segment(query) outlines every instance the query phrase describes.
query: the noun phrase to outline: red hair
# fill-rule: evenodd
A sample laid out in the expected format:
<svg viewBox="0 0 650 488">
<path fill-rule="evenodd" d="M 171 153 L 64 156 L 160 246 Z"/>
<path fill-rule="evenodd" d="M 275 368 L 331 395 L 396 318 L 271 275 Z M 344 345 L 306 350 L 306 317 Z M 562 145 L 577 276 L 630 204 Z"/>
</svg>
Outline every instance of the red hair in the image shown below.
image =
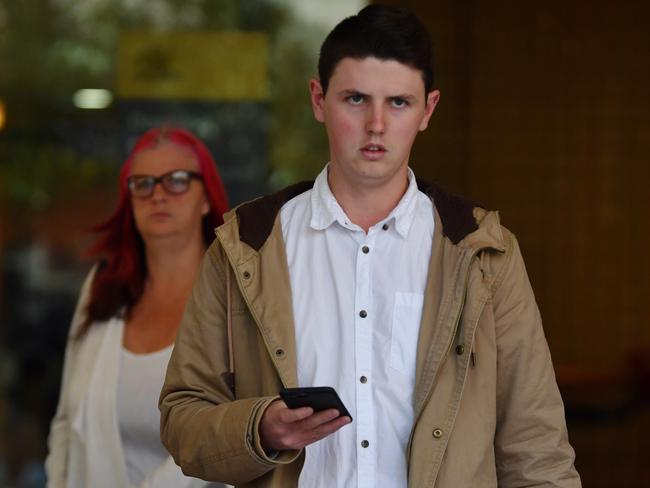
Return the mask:
<svg viewBox="0 0 650 488">
<path fill-rule="evenodd" d="M 92 284 L 90 297 L 86 310 L 86 318 L 79 332 L 80 337 L 93 322 L 106 320 L 123 310 L 128 311 L 139 300 L 142 295 L 147 274 L 144 244 L 136 228 L 133 215 L 132 205 L 127 182 L 134 157 L 143 150 L 152 148 L 163 142 L 170 142 L 191 150 L 196 157 L 203 180 L 204 188 L 211 210 L 203 217 L 203 234 L 206 245 L 210 244 L 214 237 L 214 229 L 223 223 L 223 213 L 228 210 L 227 195 L 214 161 L 208 149 L 203 142 L 187 130 L 175 127 L 151 128 L 138 139 L 121 169 L 119 179 L 119 198 L 117 210 L 108 220 L 96 226 L 92 230 L 103 234 L 89 249 L 89 255 L 102 257 Z"/>
</svg>

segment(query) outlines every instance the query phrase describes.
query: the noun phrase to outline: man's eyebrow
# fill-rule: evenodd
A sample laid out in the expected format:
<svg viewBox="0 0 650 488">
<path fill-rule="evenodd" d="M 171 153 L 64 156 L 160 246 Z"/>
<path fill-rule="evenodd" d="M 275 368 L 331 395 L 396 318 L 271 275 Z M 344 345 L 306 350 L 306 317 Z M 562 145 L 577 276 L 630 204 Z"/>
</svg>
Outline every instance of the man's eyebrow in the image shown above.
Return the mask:
<svg viewBox="0 0 650 488">
<path fill-rule="evenodd" d="M 339 95 L 346 96 L 359 95 L 363 96 L 367 96 L 367 94 L 355 89 L 346 89 L 339 92 Z"/>
</svg>

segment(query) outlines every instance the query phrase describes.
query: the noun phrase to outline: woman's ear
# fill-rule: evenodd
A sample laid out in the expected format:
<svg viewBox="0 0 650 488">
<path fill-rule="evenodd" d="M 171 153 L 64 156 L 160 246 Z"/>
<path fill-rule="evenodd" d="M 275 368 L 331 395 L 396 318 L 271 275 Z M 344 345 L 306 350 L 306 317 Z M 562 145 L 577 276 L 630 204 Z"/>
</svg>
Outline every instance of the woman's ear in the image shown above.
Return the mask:
<svg viewBox="0 0 650 488">
<path fill-rule="evenodd" d="M 203 197 L 203 201 L 201 211 L 201 215 L 204 216 L 208 214 L 210 212 L 211 208 L 207 196 L 204 191 Z"/>
</svg>

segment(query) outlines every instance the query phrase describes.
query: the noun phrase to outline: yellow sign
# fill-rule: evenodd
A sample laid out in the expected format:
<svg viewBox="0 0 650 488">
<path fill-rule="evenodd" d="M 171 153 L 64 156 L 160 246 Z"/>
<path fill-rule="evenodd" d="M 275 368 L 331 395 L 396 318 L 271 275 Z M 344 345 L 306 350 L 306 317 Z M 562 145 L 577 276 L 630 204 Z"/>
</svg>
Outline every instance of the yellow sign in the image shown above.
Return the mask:
<svg viewBox="0 0 650 488">
<path fill-rule="evenodd" d="M 264 100 L 268 98 L 268 40 L 266 34 L 257 32 L 179 32 L 165 33 L 136 31 L 121 33 L 117 60 L 117 93 L 122 98 L 192 100 L 218 100 L 225 101 L 248 100 Z"/>
</svg>

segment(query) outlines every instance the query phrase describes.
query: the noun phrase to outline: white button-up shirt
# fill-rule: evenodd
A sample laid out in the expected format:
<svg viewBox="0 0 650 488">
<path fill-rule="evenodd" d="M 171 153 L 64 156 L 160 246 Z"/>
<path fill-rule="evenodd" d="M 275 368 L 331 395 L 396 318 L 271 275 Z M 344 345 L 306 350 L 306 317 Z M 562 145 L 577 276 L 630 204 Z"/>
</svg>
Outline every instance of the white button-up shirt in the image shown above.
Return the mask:
<svg viewBox="0 0 650 488">
<path fill-rule="evenodd" d="M 353 422 L 326 438 L 307 447 L 305 463 L 300 476 L 300 487 L 407 487 L 406 450 L 413 423 L 413 401 L 417 343 L 434 228 L 432 201 L 418 190 L 413 173 L 409 168 L 409 187 L 389 216 L 369 229 L 368 233 L 350 221 L 329 188 L 326 167 L 316 179 L 313 189 L 290 200 L 281 208 L 281 220 L 289 267 L 296 333 L 298 381 L 300 386 L 334 386 L 353 417 Z"/>
</svg>

